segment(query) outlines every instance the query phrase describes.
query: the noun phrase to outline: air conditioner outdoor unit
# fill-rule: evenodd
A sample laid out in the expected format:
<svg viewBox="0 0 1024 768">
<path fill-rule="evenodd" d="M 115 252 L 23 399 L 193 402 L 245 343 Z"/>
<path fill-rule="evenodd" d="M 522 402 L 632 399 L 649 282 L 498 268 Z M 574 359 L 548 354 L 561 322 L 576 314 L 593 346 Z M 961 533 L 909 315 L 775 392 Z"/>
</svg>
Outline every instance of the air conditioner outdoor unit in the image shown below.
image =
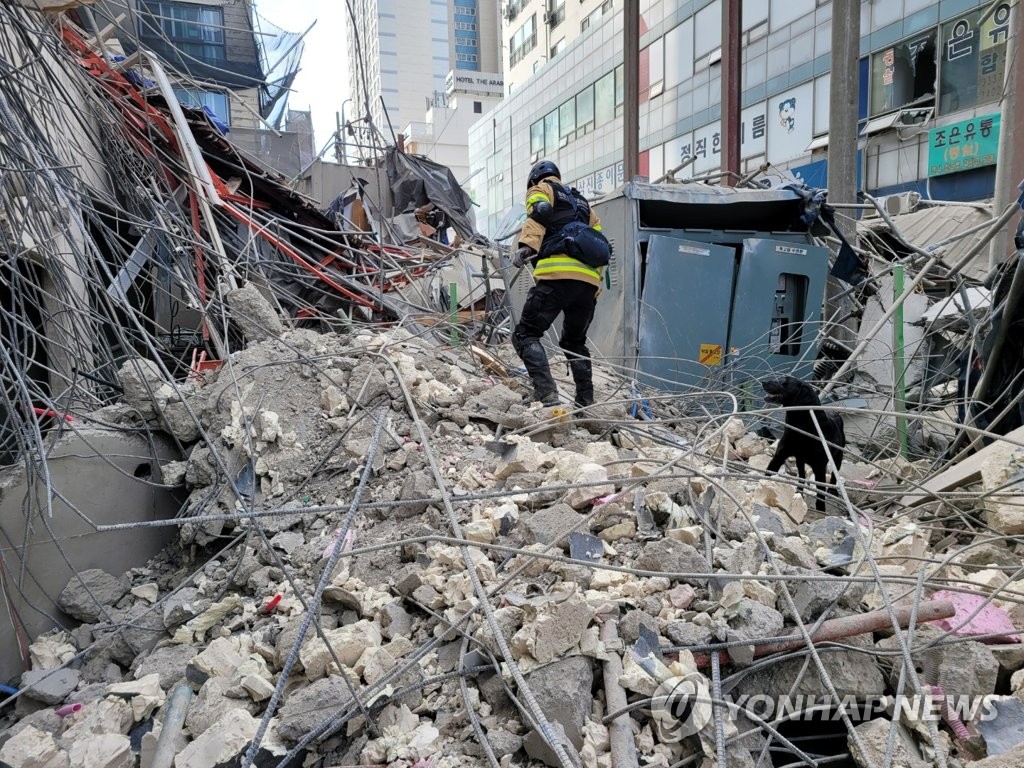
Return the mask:
<svg viewBox="0 0 1024 768">
<path fill-rule="evenodd" d="M 919 193 L 915 192 L 906 192 L 887 196 L 878 201 L 888 215 L 894 216 L 912 212 L 916 208 L 920 201 L 921 197 Z"/>
</svg>

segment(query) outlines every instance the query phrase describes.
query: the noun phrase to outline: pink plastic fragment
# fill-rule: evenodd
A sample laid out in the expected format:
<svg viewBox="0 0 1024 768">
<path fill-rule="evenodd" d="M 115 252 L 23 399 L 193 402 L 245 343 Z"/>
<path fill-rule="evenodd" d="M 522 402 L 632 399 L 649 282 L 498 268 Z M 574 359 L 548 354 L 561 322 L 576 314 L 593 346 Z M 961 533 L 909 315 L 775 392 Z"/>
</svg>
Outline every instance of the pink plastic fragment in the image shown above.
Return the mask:
<svg viewBox="0 0 1024 768">
<path fill-rule="evenodd" d="M 1020 643 L 1021 639 L 1007 613 L 996 605 L 987 602 L 984 596 L 948 591 L 940 591 L 931 596 L 931 600 L 946 600 L 953 604 L 956 613 L 953 617 L 930 622 L 943 630 L 961 636 L 970 636 L 989 635 L 979 641 L 990 644 Z"/>
<path fill-rule="evenodd" d="M 616 494 L 611 494 L 606 496 L 594 499 L 591 503 L 593 507 L 598 507 L 608 503 L 614 498 L 616 497 Z"/>
<path fill-rule="evenodd" d="M 342 544 L 342 552 L 347 552 L 351 550 L 353 546 L 355 539 L 355 531 L 351 529 L 347 531 Z"/>
<path fill-rule="evenodd" d="M 83 705 L 80 703 L 73 703 L 64 705 L 56 709 L 56 714 L 61 717 L 66 717 L 78 712 L 81 710 Z"/>
</svg>

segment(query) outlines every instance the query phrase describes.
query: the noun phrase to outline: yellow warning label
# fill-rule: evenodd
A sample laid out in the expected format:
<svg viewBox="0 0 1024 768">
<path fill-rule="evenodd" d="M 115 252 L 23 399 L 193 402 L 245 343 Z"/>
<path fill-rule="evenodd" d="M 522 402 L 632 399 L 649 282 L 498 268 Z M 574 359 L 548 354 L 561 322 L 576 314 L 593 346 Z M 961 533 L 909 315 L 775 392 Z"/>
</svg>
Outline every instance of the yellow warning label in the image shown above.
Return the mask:
<svg viewBox="0 0 1024 768">
<path fill-rule="evenodd" d="M 717 366 L 721 365 L 723 356 L 723 346 L 719 344 L 701 344 L 698 362 L 703 365 L 710 366 Z"/>
</svg>

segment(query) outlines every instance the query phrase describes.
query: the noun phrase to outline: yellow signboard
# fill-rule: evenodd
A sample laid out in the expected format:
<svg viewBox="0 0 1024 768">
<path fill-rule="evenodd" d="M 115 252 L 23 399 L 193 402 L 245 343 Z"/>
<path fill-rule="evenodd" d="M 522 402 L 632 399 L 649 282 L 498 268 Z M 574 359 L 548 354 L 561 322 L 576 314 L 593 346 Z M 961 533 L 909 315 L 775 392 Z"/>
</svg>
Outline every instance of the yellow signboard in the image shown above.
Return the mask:
<svg viewBox="0 0 1024 768">
<path fill-rule="evenodd" d="M 698 362 L 703 365 L 710 366 L 718 366 L 722 364 L 723 352 L 723 346 L 720 344 L 701 344 Z"/>
</svg>

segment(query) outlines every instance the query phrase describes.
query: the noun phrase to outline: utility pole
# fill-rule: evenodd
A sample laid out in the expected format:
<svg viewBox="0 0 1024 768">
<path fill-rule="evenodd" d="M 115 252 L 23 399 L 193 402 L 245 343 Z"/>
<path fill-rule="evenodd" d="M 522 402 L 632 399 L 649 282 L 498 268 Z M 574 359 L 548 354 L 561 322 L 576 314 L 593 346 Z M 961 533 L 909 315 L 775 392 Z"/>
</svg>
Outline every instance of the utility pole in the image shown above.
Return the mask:
<svg viewBox="0 0 1024 768">
<path fill-rule="evenodd" d="M 849 204 L 856 203 L 858 120 L 860 22 L 861 0 L 833 0 L 832 23 L 832 59 L 828 157 L 828 199 L 830 203 Z M 840 228 L 848 238 L 855 239 L 856 223 L 839 221 Z"/>
<path fill-rule="evenodd" d="M 742 61 L 742 0 L 722 0 L 722 42 L 721 119 L 722 152 L 721 159 L 722 183 L 727 186 L 733 186 L 741 171 L 741 83 Z"/>
<path fill-rule="evenodd" d="M 624 12 L 624 125 L 623 129 L 624 179 L 628 184 L 639 174 L 639 23 L 640 16 L 639 0 L 625 0 Z"/>
<path fill-rule="evenodd" d="M 1000 129 L 993 208 L 993 215 L 997 216 L 1019 196 L 1018 186 L 1024 178 L 1024 131 L 1014 131 L 1016 121 L 1020 113 L 1015 107 L 1015 98 L 1018 83 L 1024 83 L 1024 59 L 1021 55 L 1020 44 L 1019 21 L 1011 16 L 1008 25 L 1008 34 L 1005 49 L 1006 66 L 1001 106 Z M 990 270 L 1005 261 L 1013 241 L 1013 228 L 1006 227 L 996 234 L 991 243 L 989 257 Z M 1010 14 L 1019 14 L 1021 9 L 1018 5 Z"/>
<path fill-rule="evenodd" d="M 838 204 L 856 204 L 857 186 L 858 111 L 861 0 L 833 0 L 831 41 L 832 45 L 832 62 L 830 98 L 828 160 L 828 202 Z M 829 278 L 826 291 L 826 316 L 835 317 L 843 303 L 838 297 L 843 288 L 834 278 Z M 850 242 L 856 247 L 856 219 L 837 216 L 837 225 Z M 832 336 L 842 341 L 853 339 L 852 331 L 839 326 L 828 329 Z"/>
</svg>

